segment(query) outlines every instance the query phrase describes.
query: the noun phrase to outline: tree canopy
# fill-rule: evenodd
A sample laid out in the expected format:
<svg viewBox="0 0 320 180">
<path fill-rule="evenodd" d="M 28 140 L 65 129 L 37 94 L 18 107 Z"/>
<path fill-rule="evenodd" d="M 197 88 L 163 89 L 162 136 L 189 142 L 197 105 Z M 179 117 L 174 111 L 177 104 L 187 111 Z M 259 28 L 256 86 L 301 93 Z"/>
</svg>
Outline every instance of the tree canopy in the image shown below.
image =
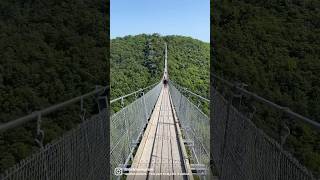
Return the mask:
<svg viewBox="0 0 320 180">
<path fill-rule="evenodd" d="M 168 49 L 168 68 L 169 78 L 173 81 L 204 97 L 208 97 L 209 91 L 209 55 L 210 49 L 209 44 L 189 37 L 179 36 L 174 35 L 168 36 L 162 36 L 156 33 L 151 35 L 143 34 L 135 36 L 126 36 L 122 38 L 118 38 L 111 40 L 111 98 L 113 99 L 160 81 L 162 77 L 164 65 L 164 54 L 165 42 L 167 43 Z M 208 106 L 205 110 L 208 111 Z M 117 110 L 120 108 L 114 108 Z"/>
<path fill-rule="evenodd" d="M 26 115 L 30 113 L 94 90 L 95 85 L 107 85 L 109 81 L 109 65 L 107 60 L 109 36 L 108 18 L 105 14 L 109 3 L 98 0 L 14 0 L 0 2 L 0 123 L 4 123 Z M 31 122 L 24 126 L 0 134 L 0 172 L 21 160 L 37 149 L 34 140 L 36 123 Z M 45 131 L 45 142 L 49 142 L 56 138 L 65 131 L 75 126 L 80 121 L 79 114 L 79 104 L 53 116 L 43 117 L 43 127 Z"/>
<path fill-rule="evenodd" d="M 320 122 L 320 33 L 320 2 L 316 0 L 308 0 L 300 1 L 296 0 L 284 1 L 273 0 L 265 1 L 250 1 L 246 0 L 234 1 L 230 0 L 224 1 L 219 0 L 212 3 L 211 12 L 211 29 L 213 36 L 212 40 L 214 47 L 212 51 L 213 72 L 233 82 L 242 82 L 248 84 L 248 89 L 263 97 L 283 106 L 288 107 L 294 111 L 319 122 Z M 288 139 L 286 148 L 305 165 L 316 174 L 320 177 L 320 134 L 301 123 L 297 125 L 292 121 L 290 127 L 292 131 Z M 272 125 L 280 120 L 271 117 L 271 112 L 265 107 L 260 110 L 261 119 L 264 114 L 263 129 L 270 129 Z"/>
</svg>

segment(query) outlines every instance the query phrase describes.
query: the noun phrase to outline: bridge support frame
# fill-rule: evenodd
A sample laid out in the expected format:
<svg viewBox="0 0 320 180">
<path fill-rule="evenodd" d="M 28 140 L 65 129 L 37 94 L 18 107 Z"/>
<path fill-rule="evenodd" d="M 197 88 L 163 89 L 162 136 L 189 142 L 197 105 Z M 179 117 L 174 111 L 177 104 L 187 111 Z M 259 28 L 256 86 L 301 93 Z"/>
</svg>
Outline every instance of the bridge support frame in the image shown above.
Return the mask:
<svg viewBox="0 0 320 180">
<path fill-rule="evenodd" d="M 108 100 L 108 96 L 109 92 L 108 94 L 109 91 L 106 87 L 103 92 L 101 94 L 97 94 L 97 103 L 99 112 L 100 112 L 105 109 L 108 108 L 109 101 Z M 96 89 L 98 89 L 98 86 L 96 86 Z"/>
</svg>

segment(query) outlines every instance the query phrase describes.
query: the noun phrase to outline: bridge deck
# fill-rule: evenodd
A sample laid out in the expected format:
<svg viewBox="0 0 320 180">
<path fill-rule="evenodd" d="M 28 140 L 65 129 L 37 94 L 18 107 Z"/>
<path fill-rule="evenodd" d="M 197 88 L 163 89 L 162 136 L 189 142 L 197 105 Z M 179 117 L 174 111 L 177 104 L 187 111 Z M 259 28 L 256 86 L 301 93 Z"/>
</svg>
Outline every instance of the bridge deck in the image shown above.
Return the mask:
<svg viewBox="0 0 320 180">
<path fill-rule="evenodd" d="M 127 178 L 131 180 L 150 179 L 193 179 L 192 176 L 187 176 L 191 174 L 190 166 L 187 161 L 186 163 L 183 157 L 186 156 L 186 151 L 182 142 L 181 144 L 182 139 L 180 130 L 171 101 L 170 94 L 167 86 L 164 86 L 162 89 L 154 110 L 145 131 L 135 156 L 132 164 L 130 174 Z"/>
</svg>

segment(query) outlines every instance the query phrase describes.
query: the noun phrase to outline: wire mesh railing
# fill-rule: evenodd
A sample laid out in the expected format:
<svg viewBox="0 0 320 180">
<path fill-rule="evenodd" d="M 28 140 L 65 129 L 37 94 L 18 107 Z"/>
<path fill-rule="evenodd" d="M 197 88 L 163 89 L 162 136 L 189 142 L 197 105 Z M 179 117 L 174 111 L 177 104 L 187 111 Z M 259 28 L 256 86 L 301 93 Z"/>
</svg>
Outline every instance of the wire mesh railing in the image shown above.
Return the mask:
<svg viewBox="0 0 320 180">
<path fill-rule="evenodd" d="M 130 104 L 111 116 L 111 121 L 110 130 L 111 140 L 110 144 L 111 149 L 110 151 L 111 175 L 112 179 L 116 179 L 120 176 L 115 176 L 114 171 L 124 168 L 132 161 L 134 151 L 139 140 L 142 136 L 143 131 L 146 125 L 155 105 L 160 93 L 162 86 L 161 82 L 148 92 Z M 118 98 L 116 99 L 120 100 L 123 98 Z"/>
<path fill-rule="evenodd" d="M 22 161 L 14 167 L 9 169 L 0 179 L 3 180 L 35 180 L 68 179 L 72 180 L 85 179 L 106 179 L 108 175 L 108 168 L 107 170 L 108 161 L 107 157 L 108 153 L 107 133 L 108 131 L 106 125 L 108 116 L 106 111 L 104 111 L 81 124 L 78 128 L 72 130 L 52 144 L 46 145 L 41 151 Z"/>
<path fill-rule="evenodd" d="M 310 180 L 314 179 L 311 173 L 283 148 L 284 143 L 289 134 L 285 133 L 283 135 L 283 129 L 280 128 L 281 132 L 281 135 L 278 142 L 269 135 L 265 133 L 262 129 L 258 128 L 252 120 L 256 117 L 255 112 L 251 113 L 242 113 L 237 107 L 245 106 L 243 100 L 239 94 L 239 87 L 235 87 L 231 85 L 228 93 L 226 88 L 224 88 L 225 95 L 220 94 L 215 88 L 211 87 L 212 99 L 212 115 L 213 113 L 211 131 L 212 145 L 211 154 L 215 169 L 221 180 L 245 180 L 266 179 L 301 180 Z M 261 102 L 268 103 L 265 99 L 259 97 Z M 286 110 L 293 116 L 295 115 L 290 111 Z M 250 104 L 246 108 L 250 108 Z M 243 92 L 248 94 L 248 91 Z"/>
<path fill-rule="evenodd" d="M 126 106 L 130 104 L 135 100 L 139 98 L 144 95 L 144 93 L 149 91 L 156 86 L 160 82 L 157 82 L 153 84 L 143 88 L 141 88 L 135 91 L 117 98 L 113 99 L 110 101 L 111 107 L 111 116 L 122 109 Z"/>
<path fill-rule="evenodd" d="M 81 96 L 72 99 L 26 116 L 2 125 L 0 129 L 3 132 L 12 128 L 15 128 L 35 119 L 37 120 L 37 134 L 36 141 L 40 147 L 38 151 L 7 170 L 0 177 L 1 180 L 35 180 L 68 179 L 72 180 L 85 179 L 108 179 L 109 173 L 107 166 L 109 161 L 108 156 L 109 141 L 107 133 L 109 129 L 108 123 L 109 117 L 106 94 L 107 94 L 106 88 L 101 88 Z M 43 138 L 46 132 L 41 128 L 42 116 L 54 112 L 80 101 L 81 110 L 80 117 L 83 121 L 78 127 L 74 128 L 66 133 L 58 139 L 45 145 L 43 143 Z M 99 113 L 89 118 L 86 117 L 84 112 L 83 103 L 84 98 L 90 97 L 94 94 L 97 98 L 99 110 Z M 102 91 L 105 95 L 103 96 L 99 96 Z"/>
<path fill-rule="evenodd" d="M 175 82 L 171 80 L 170 81 L 172 85 L 174 85 L 177 90 L 181 93 L 193 104 L 197 106 L 202 112 L 208 116 L 210 114 L 210 110 L 209 108 L 210 104 L 210 100 L 204 96 L 202 96 L 191 91 L 187 88 L 182 86 Z"/>
<path fill-rule="evenodd" d="M 209 169 L 210 161 L 210 152 L 209 154 L 210 146 L 210 122 L 209 117 L 205 114 L 196 106 L 192 103 L 173 85 L 170 80 L 169 87 L 170 93 L 178 118 L 182 128 L 182 133 L 184 138 L 187 143 L 187 150 L 191 156 L 190 159 L 190 163 L 193 165 L 204 165 L 206 169 Z M 204 175 L 210 179 L 211 175 L 210 171 L 206 171 Z"/>
</svg>

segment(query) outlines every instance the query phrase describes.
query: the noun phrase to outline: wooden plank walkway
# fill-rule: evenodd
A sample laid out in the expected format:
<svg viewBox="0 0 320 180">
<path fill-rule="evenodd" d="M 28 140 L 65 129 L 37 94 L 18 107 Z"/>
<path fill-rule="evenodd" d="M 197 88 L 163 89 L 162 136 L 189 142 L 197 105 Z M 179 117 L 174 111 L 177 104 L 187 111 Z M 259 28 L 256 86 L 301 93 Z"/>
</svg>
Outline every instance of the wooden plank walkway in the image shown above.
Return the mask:
<svg viewBox="0 0 320 180">
<path fill-rule="evenodd" d="M 186 151 L 183 144 L 180 130 L 171 101 L 168 86 L 163 86 L 155 107 L 141 141 L 132 163 L 131 170 L 126 179 L 133 180 L 153 179 L 155 180 L 166 179 L 171 180 L 189 179 L 193 179 L 188 161 L 185 161 L 186 157 Z"/>
</svg>

